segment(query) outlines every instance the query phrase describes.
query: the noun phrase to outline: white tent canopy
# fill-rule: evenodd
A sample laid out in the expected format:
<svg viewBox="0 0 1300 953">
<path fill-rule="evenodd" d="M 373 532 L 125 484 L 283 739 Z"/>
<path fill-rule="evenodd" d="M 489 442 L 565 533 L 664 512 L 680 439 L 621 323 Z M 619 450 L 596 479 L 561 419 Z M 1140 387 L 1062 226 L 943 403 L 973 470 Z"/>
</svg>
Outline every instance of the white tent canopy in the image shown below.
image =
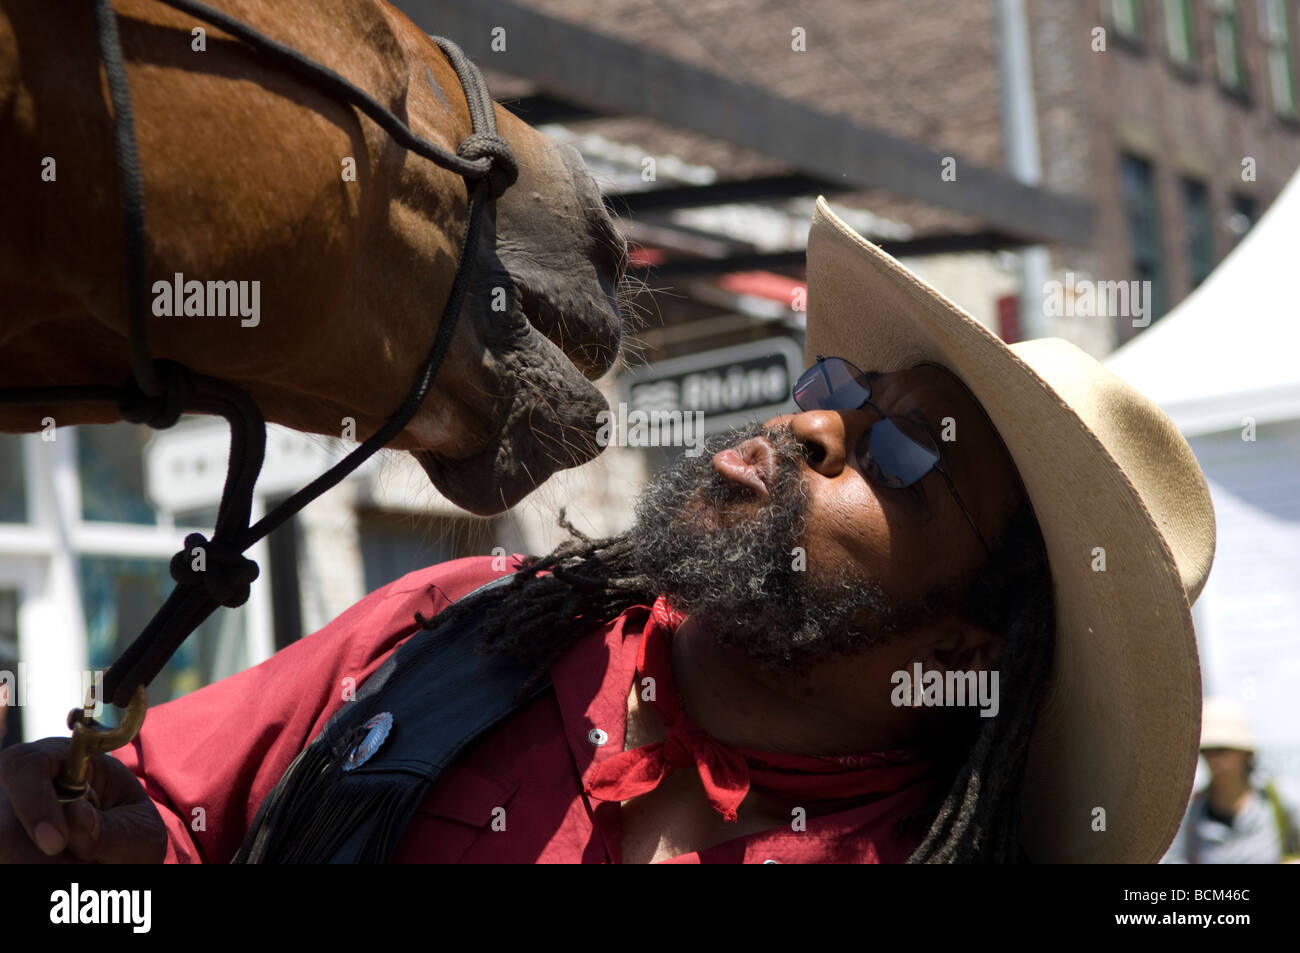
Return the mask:
<svg viewBox="0 0 1300 953">
<path fill-rule="evenodd" d="M 1206 476 L 1216 511 L 1217 541 L 1214 567 L 1194 610 L 1205 688 L 1210 694 L 1232 697 L 1244 704 L 1259 743 L 1261 778 L 1272 775 L 1293 801 L 1300 802 L 1300 696 L 1295 692 L 1300 666 L 1300 469 L 1300 298 L 1300 177 L 1297 173 L 1256 226 L 1193 294 L 1151 328 L 1110 356 L 1106 363 L 1168 412 L 1188 440 Z"/>
<path fill-rule="evenodd" d="M 1257 424 L 1300 416 L 1300 175 L 1296 174 L 1257 224 L 1196 291 L 1162 319 L 1105 360 L 1108 367 L 1148 395 L 1167 412 L 1187 436 L 1243 426 L 1243 418 L 1251 417 Z"/>
</svg>

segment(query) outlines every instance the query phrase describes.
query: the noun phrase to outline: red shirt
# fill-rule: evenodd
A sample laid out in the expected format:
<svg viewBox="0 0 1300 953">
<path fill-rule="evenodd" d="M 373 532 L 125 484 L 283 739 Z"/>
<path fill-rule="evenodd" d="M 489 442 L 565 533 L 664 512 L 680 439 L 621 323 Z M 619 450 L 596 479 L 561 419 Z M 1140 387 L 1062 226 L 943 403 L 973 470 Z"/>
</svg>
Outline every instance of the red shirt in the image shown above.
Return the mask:
<svg viewBox="0 0 1300 953">
<path fill-rule="evenodd" d="M 295 757 L 392 651 L 418 630 L 414 613 L 430 616 L 497 575 L 490 557 L 471 557 L 416 571 L 370 594 L 318 632 L 295 643 L 258 666 L 150 710 L 137 740 L 114 754 L 140 778 L 168 829 L 167 863 L 227 863 L 235 853 L 262 802 Z M 393 858 L 393 862 L 621 862 L 620 805 L 588 798 L 583 789 L 583 774 L 594 764 L 623 750 L 627 702 L 649 606 L 638 606 L 582 637 L 549 669 L 555 689 L 533 700 L 486 734 L 439 778 L 414 816 Z M 887 796 L 857 808 L 806 819 L 806 830 L 785 826 L 672 858 L 682 863 L 787 862 L 903 862 L 915 847 L 916 838 L 895 833 L 895 823 L 915 807 L 915 792 Z M 507 560 L 507 572 L 517 569 L 518 559 Z"/>
</svg>

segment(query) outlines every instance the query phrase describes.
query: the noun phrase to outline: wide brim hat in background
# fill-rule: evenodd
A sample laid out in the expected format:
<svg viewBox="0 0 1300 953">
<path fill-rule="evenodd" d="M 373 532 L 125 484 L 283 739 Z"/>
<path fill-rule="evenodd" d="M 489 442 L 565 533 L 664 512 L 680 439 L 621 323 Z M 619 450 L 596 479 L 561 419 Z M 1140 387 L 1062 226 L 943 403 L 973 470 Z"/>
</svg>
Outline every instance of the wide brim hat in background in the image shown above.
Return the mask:
<svg viewBox="0 0 1300 953">
<path fill-rule="evenodd" d="M 1008 346 L 980 323 L 843 223 L 819 197 L 809 236 L 806 366 L 820 355 L 843 357 L 865 370 L 890 372 L 928 361 L 943 365 L 958 376 L 984 407 L 1019 471 L 1043 535 L 1054 586 L 1056 634 L 1052 673 L 1032 736 L 1022 791 L 1022 839 L 1032 861 L 1154 863 L 1169 848 L 1188 803 L 1200 746 L 1201 678 L 1190 607 L 1205 583 L 1214 555 L 1215 522 L 1208 488 L 1191 450 L 1168 416 L 1142 394 L 1072 344 L 1052 337 Z M 1104 550 L 1104 571 L 1098 571 L 1097 548 Z"/>
<path fill-rule="evenodd" d="M 1244 708 L 1233 699 L 1222 697 L 1205 698 L 1203 707 L 1200 749 L 1223 748 L 1252 752 L 1256 751 L 1256 742 Z"/>
</svg>

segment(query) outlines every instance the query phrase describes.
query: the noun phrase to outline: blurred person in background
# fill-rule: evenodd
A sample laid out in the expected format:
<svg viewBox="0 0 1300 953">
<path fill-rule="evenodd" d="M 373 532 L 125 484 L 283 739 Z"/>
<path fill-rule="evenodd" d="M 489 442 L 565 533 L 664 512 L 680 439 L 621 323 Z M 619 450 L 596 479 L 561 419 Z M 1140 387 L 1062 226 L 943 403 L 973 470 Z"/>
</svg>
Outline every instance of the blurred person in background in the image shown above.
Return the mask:
<svg viewBox="0 0 1300 953">
<path fill-rule="evenodd" d="M 1207 698 L 1203 707 L 1201 752 L 1211 772 L 1211 783 L 1193 796 L 1187 814 L 1163 863 L 1220 864 L 1276 863 L 1300 859 L 1300 832 L 1293 809 L 1283 803 L 1271 779 L 1262 788 L 1253 783 L 1256 743 L 1243 707 L 1229 698 Z"/>
</svg>

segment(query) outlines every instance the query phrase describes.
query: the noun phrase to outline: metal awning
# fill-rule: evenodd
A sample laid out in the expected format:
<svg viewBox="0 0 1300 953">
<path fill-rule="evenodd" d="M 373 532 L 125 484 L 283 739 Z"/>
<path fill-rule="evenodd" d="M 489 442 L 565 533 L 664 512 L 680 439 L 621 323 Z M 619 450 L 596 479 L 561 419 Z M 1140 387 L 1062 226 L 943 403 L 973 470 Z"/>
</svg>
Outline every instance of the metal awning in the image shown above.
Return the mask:
<svg viewBox="0 0 1300 953">
<path fill-rule="evenodd" d="M 640 192 L 628 202 L 699 204 L 729 191 L 754 194 L 764 185 L 780 188 L 784 196 L 842 190 L 876 189 L 968 216 L 1017 244 L 1087 241 L 1093 226 L 1093 210 L 1088 200 L 1025 184 L 1008 175 L 842 116 L 721 76 L 717 73 L 503 0 L 396 0 L 396 4 L 423 30 L 453 37 L 479 65 L 534 80 L 542 92 L 520 105 L 522 116 L 532 122 L 544 121 L 542 117 L 587 116 L 591 113 L 642 115 L 758 152 L 788 166 L 792 174 L 747 185 L 735 182 L 674 189 L 662 198 Z M 945 156 L 956 158 L 956 181 L 945 181 L 940 173 Z M 494 31 L 505 29 L 505 50 L 492 50 Z"/>
</svg>

